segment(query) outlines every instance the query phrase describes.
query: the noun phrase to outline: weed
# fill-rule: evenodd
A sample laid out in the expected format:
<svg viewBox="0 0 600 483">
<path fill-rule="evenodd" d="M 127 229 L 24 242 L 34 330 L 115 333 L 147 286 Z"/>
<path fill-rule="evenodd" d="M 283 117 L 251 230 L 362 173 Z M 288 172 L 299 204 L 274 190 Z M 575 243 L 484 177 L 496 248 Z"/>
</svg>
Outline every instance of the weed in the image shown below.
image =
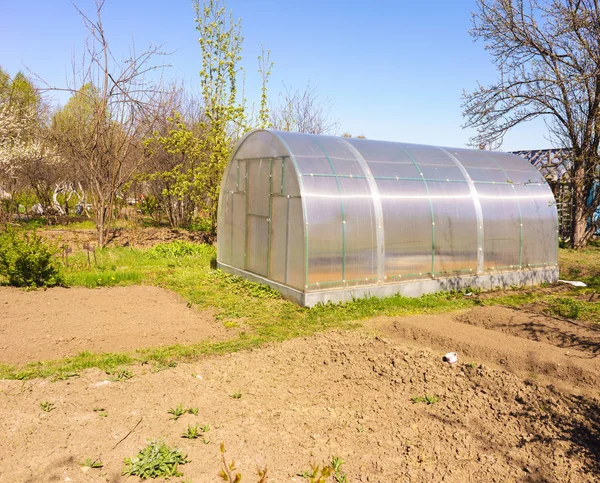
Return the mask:
<svg viewBox="0 0 600 483">
<path fill-rule="evenodd" d="M 144 448 L 134 458 L 124 458 L 124 464 L 125 466 L 122 472 L 122 476 L 138 476 L 142 479 L 153 478 L 168 478 L 174 476 L 183 476 L 178 470 L 178 466 L 189 462 L 186 456 L 176 449 L 168 447 L 164 442 L 158 440 L 148 442 L 148 445 Z"/>
<path fill-rule="evenodd" d="M 241 399 L 242 395 L 242 393 L 241 392 L 237 392 L 230 395 L 230 397 L 234 399 Z"/>
<path fill-rule="evenodd" d="M 200 437 L 201 436 L 201 432 L 198 426 L 199 425 L 193 425 L 195 426 L 188 425 L 187 431 L 183 433 L 181 437 L 183 438 L 192 439 L 196 439 Z"/>
<path fill-rule="evenodd" d="M 330 466 L 333 472 L 333 478 L 336 483 L 349 483 L 346 474 L 342 470 L 342 466 L 344 462 L 341 458 L 333 456 L 331 461 Z"/>
<path fill-rule="evenodd" d="M 573 319 L 577 319 L 580 314 L 580 304 L 576 300 L 569 298 L 563 297 L 559 297 L 552 301 L 549 305 L 548 312 L 555 315 L 566 318 Z"/>
<path fill-rule="evenodd" d="M 110 380 L 114 382 L 118 382 L 130 379 L 135 376 L 134 375 L 131 371 L 124 369 L 125 370 L 120 370 L 112 372 L 108 372 L 108 374 L 112 374 L 113 376 Z"/>
<path fill-rule="evenodd" d="M 172 419 L 176 420 L 188 412 L 187 408 L 183 408 L 182 404 L 179 404 L 177 407 L 169 409 L 168 413 L 172 415 Z"/>
<path fill-rule="evenodd" d="M 101 417 L 107 417 L 108 414 L 107 413 L 104 407 L 94 407 L 93 410 L 95 412 Z"/>
<path fill-rule="evenodd" d="M 84 467 L 95 468 L 101 468 L 104 466 L 102 462 L 98 459 L 96 459 L 92 460 L 92 459 L 88 457 L 84 461 L 80 463 L 80 466 Z"/>
<path fill-rule="evenodd" d="M 182 416 L 187 413 L 194 415 L 197 415 L 200 409 L 196 407 L 184 408 L 182 404 L 179 404 L 177 407 L 169 409 L 168 413 L 172 415 L 172 419 L 178 420 L 176 419 L 178 419 Z"/>
<path fill-rule="evenodd" d="M 46 412 L 50 412 L 56 408 L 55 404 L 49 401 L 43 401 L 45 402 L 40 402 L 39 405 L 42 411 Z"/>
<path fill-rule="evenodd" d="M 344 462 L 340 457 L 334 456 L 328 465 L 318 466 L 320 465 L 311 465 L 310 470 L 305 470 L 297 475 L 307 479 L 309 479 L 309 483 L 326 483 L 330 477 L 333 483 L 348 483 L 347 475 L 345 473 L 342 469 Z"/>
<path fill-rule="evenodd" d="M 220 445 L 220 449 L 222 460 L 222 470 L 217 475 L 224 481 L 228 483 L 240 483 L 243 476 L 239 473 L 236 473 L 237 470 L 234 459 L 228 464 L 225 457 L 225 447 L 222 441 Z"/>
<path fill-rule="evenodd" d="M 416 396 L 411 398 L 412 403 L 426 403 L 427 405 L 431 405 L 436 403 L 440 401 L 440 397 L 436 395 L 427 395 L 423 396 Z"/>
</svg>

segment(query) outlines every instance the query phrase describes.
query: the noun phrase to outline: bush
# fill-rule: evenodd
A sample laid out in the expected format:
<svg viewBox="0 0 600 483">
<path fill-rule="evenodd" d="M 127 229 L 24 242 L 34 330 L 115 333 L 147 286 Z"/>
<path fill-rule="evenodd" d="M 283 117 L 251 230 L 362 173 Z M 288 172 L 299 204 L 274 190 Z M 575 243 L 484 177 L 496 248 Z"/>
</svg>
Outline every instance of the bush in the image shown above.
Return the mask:
<svg viewBox="0 0 600 483">
<path fill-rule="evenodd" d="M 59 272 L 59 266 L 54 257 L 58 249 L 44 242 L 42 238 L 35 233 L 19 232 L 8 226 L 5 232 L 0 234 L 0 280 L 5 279 L 9 285 L 20 287 L 28 287 L 53 286 L 62 284 L 62 278 Z"/>
</svg>

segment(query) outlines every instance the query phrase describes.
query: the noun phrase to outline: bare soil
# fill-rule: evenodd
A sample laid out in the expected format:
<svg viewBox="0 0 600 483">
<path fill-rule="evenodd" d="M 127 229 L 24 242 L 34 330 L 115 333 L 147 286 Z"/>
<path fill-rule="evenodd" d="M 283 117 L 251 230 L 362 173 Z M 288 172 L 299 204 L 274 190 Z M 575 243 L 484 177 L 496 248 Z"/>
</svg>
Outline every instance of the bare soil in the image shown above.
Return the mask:
<svg viewBox="0 0 600 483">
<path fill-rule="evenodd" d="M 178 230 L 165 227 L 136 227 L 131 229 L 123 228 L 116 229 L 108 242 L 108 246 L 143 248 L 151 247 L 159 243 L 165 243 L 175 241 L 186 241 L 198 243 L 209 243 L 213 241 L 205 233 L 183 230 Z M 97 232 L 93 229 L 80 229 L 74 230 L 58 228 L 40 230 L 39 234 L 49 241 L 59 245 L 66 245 L 76 251 L 83 249 L 83 245 L 86 244 L 93 246 L 97 246 Z"/>
<path fill-rule="evenodd" d="M 134 456 L 148 439 L 161 438 L 186 453 L 191 462 L 180 467 L 187 482 L 219 481 L 220 442 L 225 442 L 228 460 L 234 459 L 246 482 L 256 481 L 256 467 L 267 465 L 270 481 L 308 481 L 297 475 L 316 463 L 328 462 L 332 456 L 342 457 L 349 482 L 444 481 L 497 482 L 516 481 L 591 482 L 600 480 L 600 405 L 597 388 L 600 377 L 597 352 L 598 339 L 594 324 L 586 325 L 502 307 L 483 307 L 460 313 L 431 316 L 375 319 L 364 323 L 368 331 L 332 332 L 293 340 L 252 351 L 210 357 L 157 372 L 147 365 L 130 367 L 135 377 L 117 383 L 99 369 L 83 371 L 79 377 L 67 380 L 0 381 L 0 482 L 101 481 L 138 481 L 120 476 L 124 457 Z M 197 342 L 205 337 L 199 327 L 216 338 L 228 335 L 209 314 L 199 314 L 175 296 L 159 289 L 148 298 L 168 297 L 173 304 L 157 303 L 152 310 L 141 311 L 150 302 L 136 293 L 150 287 L 83 290 L 84 297 L 71 298 L 72 289 L 25 292 L 4 289 L 0 290 L 1 360 L 19 362 L 39 359 L 38 350 L 51 350 L 63 333 L 77 334 L 72 350 L 118 351 L 124 335 L 145 326 L 149 338 L 140 341 L 130 336 L 128 349 L 176 342 Z M 112 312 L 96 318 L 114 324 L 101 341 L 92 335 L 76 338 L 85 331 L 82 317 L 90 312 L 98 314 L 110 305 Z M 189 425 L 210 424 L 205 441 L 180 438 Z M 189 413 L 174 421 L 167 412 L 178 405 L 200 408 L 197 417 Z M 87 458 L 102 460 L 104 468 L 87 470 L 78 464 Z M 459 362 L 452 366 L 442 361 L 444 352 L 458 350 Z M 47 324 L 53 310 L 63 310 L 70 304 L 70 315 L 62 311 L 61 323 Z M 414 397 L 439 396 L 436 403 L 413 402 Z M 39 404 L 44 401 L 55 403 L 55 410 L 43 412 Z M 11 324 L 4 323 L 5 307 L 12 307 Z M 20 330 L 25 317 L 32 330 Z M 158 337 L 163 323 L 173 324 Z M 161 306 L 165 309 L 161 316 L 152 316 Z M 63 304 L 53 303 L 54 294 L 62 300 Z M 179 323 L 183 313 L 191 318 Z M 195 323 L 199 332 L 190 334 Z"/>
<path fill-rule="evenodd" d="M 0 287 L 0 362 L 13 365 L 21 365 L 27 362 L 56 359 L 75 355 L 83 351 L 97 352 L 128 352 L 136 349 L 183 343 L 192 343 L 204 340 L 222 340 L 233 336 L 236 332 L 226 329 L 211 313 L 187 306 L 184 300 L 176 294 L 161 288 L 148 286 L 132 286 L 94 289 L 80 288 L 58 288 L 27 292 L 16 288 Z"/>
</svg>

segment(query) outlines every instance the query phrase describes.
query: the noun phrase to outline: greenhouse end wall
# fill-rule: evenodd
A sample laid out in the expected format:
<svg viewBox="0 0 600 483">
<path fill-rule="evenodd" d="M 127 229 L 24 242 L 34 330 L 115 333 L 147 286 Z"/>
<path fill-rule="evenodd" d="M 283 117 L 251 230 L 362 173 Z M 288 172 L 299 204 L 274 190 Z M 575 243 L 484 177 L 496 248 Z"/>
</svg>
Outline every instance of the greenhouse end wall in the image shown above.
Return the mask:
<svg viewBox="0 0 600 483">
<path fill-rule="evenodd" d="M 458 290 L 470 287 L 483 289 L 554 282 L 558 279 L 558 247 L 557 214 L 552 192 L 539 172 L 525 160 L 512 154 L 295 133 L 258 130 L 247 134 L 237 145 L 223 177 L 218 215 L 218 264 L 221 269 L 276 288 L 287 298 L 308 306 L 321 302 L 338 302 L 366 296 L 387 296 L 399 293 L 410 297 L 441 290 Z"/>
</svg>

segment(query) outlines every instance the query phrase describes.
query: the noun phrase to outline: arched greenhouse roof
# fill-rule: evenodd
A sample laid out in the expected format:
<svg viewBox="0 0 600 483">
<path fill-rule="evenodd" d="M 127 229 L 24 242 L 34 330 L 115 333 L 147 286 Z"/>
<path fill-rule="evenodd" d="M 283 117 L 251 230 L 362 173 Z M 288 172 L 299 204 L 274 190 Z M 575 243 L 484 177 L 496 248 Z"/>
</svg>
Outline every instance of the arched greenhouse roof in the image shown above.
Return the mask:
<svg viewBox="0 0 600 483">
<path fill-rule="evenodd" d="M 221 189 L 218 228 L 218 262 L 222 268 L 274 286 L 287 296 L 307 305 L 320 301 L 347 299 L 354 296 L 400 293 L 415 294 L 470 285 L 497 286 L 509 281 L 521 284 L 552 280 L 557 277 L 557 219 L 553 196 L 541 174 L 522 158 L 506 153 L 295 133 L 258 130 L 247 134 L 237 145 L 225 172 Z"/>
</svg>

